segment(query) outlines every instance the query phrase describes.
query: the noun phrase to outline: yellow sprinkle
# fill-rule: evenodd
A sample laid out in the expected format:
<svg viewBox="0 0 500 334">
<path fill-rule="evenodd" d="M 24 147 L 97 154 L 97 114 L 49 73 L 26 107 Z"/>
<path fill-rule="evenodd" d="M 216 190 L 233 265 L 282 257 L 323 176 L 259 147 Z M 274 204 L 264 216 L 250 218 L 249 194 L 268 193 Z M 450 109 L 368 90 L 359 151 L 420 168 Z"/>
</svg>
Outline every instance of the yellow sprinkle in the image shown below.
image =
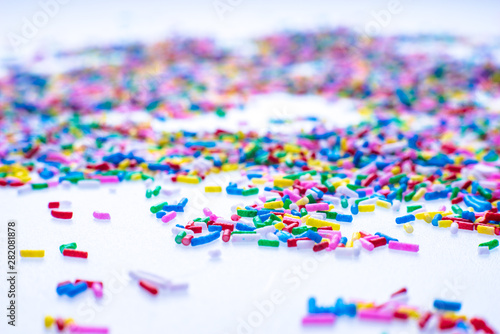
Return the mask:
<svg viewBox="0 0 500 334">
<path fill-rule="evenodd" d="M 285 228 L 286 225 L 282 222 L 278 222 L 280 223 L 277 223 L 274 225 L 276 229 L 280 230 L 280 231 L 284 228 Z"/>
<path fill-rule="evenodd" d="M 335 208 L 333 204 L 330 204 L 329 207 L 329 211 L 334 209 Z"/>
<path fill-rule="evenodd" d="M 442 316 L 453 320 L 461 320 L 466 321 L 467 319 L 468 318 L 464 315 L 460 315 L 450 311 L 448 312 L 444 312 Z"/>
<path fill-rule="evenodd" d="M 377 200 L 376 203 L 377 206 L 387 209 L 390 209 L 391 208 L 391 204 L 392 203 L 388 202 L 381 200 Z"/>
<path fill-rule="evenodd" d="M 430 223 L 432 222 L 432 218 L 430 214 L 426 212 L 424 215 L 424 218 L 425 222 Z"/>
<path fill-rule="evenodd" d="M 222 171 L 228 172 L 230 171 L 234 171 L 238 169 L 238 164 L 223 164 L 221 167 Z"/>
<path fill-rule="evenodd" d="M 253 184 L 258 185 L 264 185 L 267 181 L 266 179 L 262 178 L 253 178 L 252 181 Z"/>
<path fill-rule="evenodd" d="M 406 223 L 404 224 L 403 225 L 403 226 L 406 232 L 409 233 L 413 233 L 414 229 L 412 225 L 410 223 Z"/>
<path fill-rule="evenodd" d="M 357 309 L 357 310 L 368 309 L 375 307 L 373 302 L 358 302 L 360 303 L 356 303 Z"/>
<path fill-rule="evenodd" d="M 349 239 L 345 246 L 347 248 L 352 248 L 353 246 L 353 240 L 351 239 L 350 241 Z"/>
<path fill-rule="evenodd" d="M 21 257 L 44 257 L 45 253 L 45 251 L 43 250 L 20 250 L 20 253 Z"/>
<path fill-rule="evenodd" d="M 342 139 L 341 137 L 341 150 L 345 151 L 347 148 L 347 140 L 344 136 Z"/>
<path fill-rule="evenodd" d="M 222 188 L 219 186 L 206 186 L 205 188 L 205 192 L 211 193 L 222 192 Z"/>
<path fill-rule="evenodd" d="M 438 226 L 441 227 L 446 228 L 450 227 L 453 222 L 452 220 L 439 220 L 438 222 Z"/>
<path fill-rule="evenodd" d="M 325 242 L 325 241 L 329 243 L 330 241 L 330 240 L 326 238 L 322 238 L 321 242 Z"/>
<path fill-rule="evenodd" d="M 391 172 L 394 176 L 395 175 L 399 174 L 401 172 L 401 168 L 398 166 L 397 166 L 393 168 L 392 167 Z"/>
<path fill-rule="evenodd" d="M 298 206 L 305 205 L 309 203 L 309 199 L 306 197 L 302 197 L 304 198 L 299 199 L 296 203 Z"/>
<path fill-rule="evenodd" d="M 177 177 L 177 182 L 185 183 L 196 184 L 200 183 L 200 178 L 196 176 L 192 176 L 180 175 L 178 176 Z"/>
<path fill-rule="evenodd" d="M 284 147 L 285 152 L 296 153 L 300 153 L 300 147 L 296 145 L 290 144 L 285 144 Z"/>
<path fill-rule="evenodd" d="M 118 165 L 118 169 L 124 170 L 130 165 L 130 161 L 129 159 L 125 159 L 121 161 Z"/>
<path fill-rule="evenodd" d="M 220 168 L 216 167 L 212 167 L 210 170 L 210 173 L 214 173 L 216 174 L 220 173 Z"/>
<path fill-rule="evenodd" d="M 300 219 L 301 217 L 286 213 L 285 214 L 284 216 L 293 218 Z"/>
<path fill-rule="evenodd" d="M 426 189 L 424 188 L 420 188 L 417 192 L 413 197 L 413 201 L 417 201 L 421 199 L 424 195 L 426 193 Z"/>
<path fill-rule="evenodd" d="M 283 202 L 281 201 L 270 201 L 272 202 L 268 202 L 264 203 L 264 208 L 269 209 L 273 209 L 282 208 L 283 206 Z"/>
<path fill-rule="evenodd" d="M 445 216 L 443 211 L 437 211 L 435 212 L 420 212 L 416 214 L 415 215 L 416 219 L 423 220 L 426 214 L 430 215 L 432 219 L 436 214 L 443 214 L 441 215 Z"/>
<path fill-rule="evenodd" d="M 412 318 L 419 318 L 420 316 L 419 312 L 416 310 L 412 308 L 406 306 L 402 306 L 398 308 L 398 312 L 404 313 L 409 315 Z"/>
<path fill-rule="evenodd" d="M 483 234 L 495 235 L 494 234 L 494 227 L 490 226 L 478 225 L 477 228 L 477 232 Z"/>
<path fill-rule="evenodd" d="M 142 177 L 140 173 L 134 173 L 136 174 L 132 174 L 130 177 L 130 180 L 135 181 L 142 180 Z"/>
<path fill-rule="evenodd" d="M 362 237 L 361 236 L 359 232 L 354 232 L 352 235 L 352 239 L 353 241 L 358 240 Z"/>
<path fill-rule="evenodd" d="M 50 316 L 46 316 L 44 320 L 45 327 L 48 329 L 52 327 L 55 321 L 55 319 L 54 318 Z"/>
<path fill-rule="evenodd" d="M 70 318 L 68 318 L 64 320 L 64 324 L 67 326 L 72 324 L 74 323 L 74 319 Z"/>
<path fill-rule="evenodd" d="M 294 182 L 294 180 L 288 179 L 275 179 L 274 182 L 274 186 L 281 187 L 288 187 L 293 186 Z"/>
<path fill-rule="evenodd" d="M 340 226 L 339 224 L 326 221 L 311 217 L 309 217 L 306 222 L 307 225 L 312 227 L 316 227 L 318 228 L 320 227 L 331 226 L 333 230 L 340 230 Z"/>
<path fill-rule="evenodd" d="M 375 205 L 373 204 L 367 204 L 365 205 L 358 205 L 359 212 L 373 212 L 375 209 Z"/>
<path fill-rule="evenodd" d="M 410 178 L 411 182 L 412 181 L 422 182 L 424 179 L 425 178 L 421 175 L 412 175 Z"/>
</svg>

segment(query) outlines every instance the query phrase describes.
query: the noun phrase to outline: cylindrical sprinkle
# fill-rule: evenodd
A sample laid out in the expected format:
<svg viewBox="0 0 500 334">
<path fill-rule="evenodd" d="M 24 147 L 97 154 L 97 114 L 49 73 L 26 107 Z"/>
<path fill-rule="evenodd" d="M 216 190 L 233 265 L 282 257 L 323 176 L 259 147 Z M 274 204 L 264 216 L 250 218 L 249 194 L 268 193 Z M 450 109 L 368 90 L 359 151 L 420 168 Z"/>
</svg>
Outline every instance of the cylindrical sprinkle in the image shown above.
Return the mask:
<svg viewBox="0 0 500 334">
<path fill-rule="evenodd" d="M 336 318 L 334 314 L 310 314 L 302 318 L 302 325 L 306 326 L 315 325 L 333 325 L 335 321 Z"/>
<path fill-rule="evenodd" d="M 412 244 L 399 242 L 391 240 L 390 242 L 389 240 L 388 248 L 390 249 L 404 251 L 414 252 L 418 252 L 419 250 L 419 245 L 417 244 Z"/>
<path fill-rule="evenodd" d="M 88 252 L 81 251 L 67 248 L 63 250 L 62 254 L 65 256 L 69 257 L 86 258 L 84 259 L 88 258 Z"/>
<path fill-rule="evenodd" d="M 45 251 L 43 250 L 20 250 L 20 256 L 23 257 L 35 257 L 39 258 L 44 257 L 45 253 Z"/>
<path fill-rule="evenodd" d="M 93 212 L 93 216 L 95 219 L 102 220 L 110 220 L 111 218 L 109 213 L 100 212 L 95 211 Z"/>
<path fill-rule="evenodd" d="M 162 222 L 166 223 L 172 220 L 176 217 L 177 213 L 174 211 L 172 211 L 166 214 L 161 218 Z"/>
<path fill-rule="evenodd" d="M 70 333 L 81 334 L 105 334 L 109 333 L 109 329 L 105 327 L 99 327 L 81 326 L 72 324 L 69 328 Z"/>
<path fill-rule="evenodd" d="M 61 211 L 55 210 L 51 210 L 51 214 L 54 218 L 63 219 L 72 219 L 73 213 L 74 212 Z"/>
<path fill-rule="evenodd" d="M 461 307 L 461 303 L 458 302 L 448 301 L 436 299 L 433 304 L 436 309 L 441 310 L 457 312 L 460 311 Z"/>
</svg>

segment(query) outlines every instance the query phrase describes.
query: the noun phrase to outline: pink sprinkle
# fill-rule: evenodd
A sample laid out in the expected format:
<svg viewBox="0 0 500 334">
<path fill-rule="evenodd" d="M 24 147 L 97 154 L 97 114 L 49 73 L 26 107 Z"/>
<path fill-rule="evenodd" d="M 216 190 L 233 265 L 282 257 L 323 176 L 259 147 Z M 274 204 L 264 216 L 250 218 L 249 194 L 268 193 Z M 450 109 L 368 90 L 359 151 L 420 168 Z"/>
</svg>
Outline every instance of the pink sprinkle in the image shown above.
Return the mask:
<svg viewBox="0 0 500 334">
<path fill-rule="evenodd" d="M 306 326 L 309 325 L 332 325 L 335 321 L 335 315 L 331 314 L 310 314 L 302 318 L 302 325 Z"/>
<path fill-rule="evenodd" d="M 86 326 L 70 325 L 69 329 L 71 334 L 72 333 L 94 333 L 105 334 L 109 333 L 109 329 L 105 327 L 90 327 Z"/>
<path fill-rule="evenodd" d="M 103 296 L 103 288 L 102 283 L 98 282 L 94 282 L 92 285 L 92 289 L 96 298 L 102 298 Z"/>
<path fill-rule="evenodd" d="M 364 309 L 366 310 L 362 310 L 358 311 L 358 317 L 362 320 L 370 320 L 386 322 L 390 322 L 393 318 L 393 314 L 391 313 L 370 309 Z"/>
<path fill-rule="evenodd" d="M 328 248 L 327 249 L 328 251 L 335 250 L 337 247 L 340 241 L 341 237 L 338 235 L 334 235 L 333 239 L 329 244 Z"/>
<path fill-rule="evenodd" d="M 313 211 L 328 211 L 329 209 L 329 205 L 326 203 L 316 203 L 312 204 L 307 204 L 305 205 L 306 209 L 308 212 Z"/>
<path fill-rule="evenodd" d="M 212 215 L 213 214 L 211 210 L 209 208 L 205 208 L 204 207 L 203 212 L 205 215 L 206 216 L 208 217 Z"/>
<path fill-rule="evenodd" d="M 103 213 L 95 211 L 94 210 L 93 216 L 95 219 L 102 220 L 110 220 L 111 218 L 109 213 Z"/>
<path fill-rule="evenodd" d="M 174 211 L 170 212 L 165 215 L 161 218 L 162 222 L 166 223 L 170 221 L 176 217 L 176 213 L 177 212 Z"/>
<path fill-rule="evenodd" d="M 114 175 L 109 175 L 107 176 L 93 176 L 94 179 L 98 179 L 101 183 L 116 183 L 120 182 L 118 176 Z"/>
<path fill-rule="evenodd" d="M 362 247 L 369 251 L 372 251 L 374 248 L 374 244 L 369 241 L 363 238 L 359 239 L 360 242 Z"/>
<path fill-rule="evenodd" d="M 417 244 L 413 244 L 397 242 L 392 240 L 389 242 L 388 248 L 391 249 L 405 251 L 414 252 L 418 252 L 419 250 L 419 245 Z"/>
<path fill-rule="evenodd" d="M 304 188 L 309 189 L 314 187 L 318 184 L 317 183 L 316 181 L 302 181 L 301 184 Z"/>
<path fill-rule="evenodd" d="M 294 201 L 292 202 L 297 202 L 297 201 L 302 198 L 294 192 L 288 189 L 285 189 L 283 192 L 284 194 L 289 196 L 290 200 Z"/>
</svg>

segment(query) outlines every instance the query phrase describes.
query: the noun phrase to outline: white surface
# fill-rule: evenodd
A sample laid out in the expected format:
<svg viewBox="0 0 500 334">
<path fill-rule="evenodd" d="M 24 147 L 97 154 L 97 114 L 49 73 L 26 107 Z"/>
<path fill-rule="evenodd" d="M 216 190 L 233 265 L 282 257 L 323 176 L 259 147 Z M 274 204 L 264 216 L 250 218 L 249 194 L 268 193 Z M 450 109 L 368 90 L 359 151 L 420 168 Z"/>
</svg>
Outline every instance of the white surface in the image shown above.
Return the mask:
<svg viewBox="0 0 500 334">
<path fill-rule="evenodd" d="M 204 184 L 226 183 L 229 175 L 238 178 L 238 173 L 220 174 L 218 179 L 197 186 L 181 185 L 182 193 L 172 199 L 189 198 L 188 211 L 166 225 L 149 213 L 149 206 L 170 198 L 161 197 L 145 199 L 145 185 L 140 182 L 130 182 L 117 185 L 115 195 L 107 187 L 85 190 L 76 188 L 39 191 L 20 196 L 13 190 L 0 191 L 1 220 L 16 219 L 18 223 L 18 249 L 45 249 L 47 255 L 42 259 L 20 259 L 18 289 L 18 329 L 8 329 L 2 333 L 43 333 L 43 316 L 48 315 L 74 318 L 77 323 L 109 326 L 112 333 L 260 333 L 382 333 L 417 333 L 415 327 L 395 321 L 392 325 L 379 325 L 341 317 L 332 328 L 309 330 L 301 327 L 300 320 L 306 314 L 308 297 L 316 296 L 320 305 L 331 305 L 340 296 L 349 299 L 384 301 L 389 294 L 402 287 L 408 287 L 411 304 L 430 309 L 435 298 L 463 301 L 463 314 L 484 316 L 496 329 L 500 328 L 496 301 L 500 297 L 497 288 L 498 269 L 494 266 L 500 254 L 496 249 L 488 256 L 477 256 L 477 245 L 492 237 L 461 230 L 453 236 L 448 229 L 436 228 L 421 221 L 414 223 L 415 231 L 411 236 L 394 222 L 395 213 L 378 208 L 375 214 L 367 213 L 356 216 L 352 224 L 342 224 L 341 232 L 349 238 L 354 231 L 381 232 L 407 242 L 420 244 L 420 252 L 416 254 L 392 251 L 384 247 L 369 253 L 364 249 L 356 259 L 338 258 L 333 252 L 318 254 L 285 247 L 270 249 L 251 244 L 241 245 L 226 244 L 219 240 L 205 247 L 187 247 L 175 244 L 170 228 L 177 223 L 185 223 L 191 217 L 202 216 L 202 207 L 209 206 L 215 214 L 229 218 L 231 206 L 240 202 L 250 203 L 255 199 L 221 194 L 203 194 Z M 141 269 L 165 276 L 177 282 L 190 282 L 188 294 L 161 293 L 156 297 L 150 296 L 126 276 L 127 271 Z M 90 290 L 72 299 L 58 296 L 54 290 L 58 282 L 77 279 L 103 280 L 107 296 L 101 301 L 96 301 Z M 70 222 L 57 221 L 51 217 L 46 203 L 59 200 L 72 200 L 74 217 Z M 88 260 L 65 258 L 58 251 L 59 244 L 77 242 L 78 249 L 90 252 Z M 269 299 L 278 289 L 284 295 L 271 313 L 261 313 L 263 321 L 259 323 L 255 304 Z M 97 222 L 91 217 L 94 210 L 109 212 L 112 218 L 110 222 Z M 207 250 L 221 248 L 222 254 L 219 260 L 211 259 Z M 250 321 L 260 325 L 244 329 L 241 320 Z M 5 250 L 5 224 L 1 225 L 2 249 Z M 303 276 L 292 272 L 294 267 L 302 268 Z M 427 205 L 429 209 L 437 209 L 437 203 Z M 2 260 L 0 271 L 7 271 Z M 3 279 L 0 291 L 6 291 Z M 0 328 L 7 327 L 3 320 Z M 166 188 L 172 185 L 160 183 Z"/>
</svg>

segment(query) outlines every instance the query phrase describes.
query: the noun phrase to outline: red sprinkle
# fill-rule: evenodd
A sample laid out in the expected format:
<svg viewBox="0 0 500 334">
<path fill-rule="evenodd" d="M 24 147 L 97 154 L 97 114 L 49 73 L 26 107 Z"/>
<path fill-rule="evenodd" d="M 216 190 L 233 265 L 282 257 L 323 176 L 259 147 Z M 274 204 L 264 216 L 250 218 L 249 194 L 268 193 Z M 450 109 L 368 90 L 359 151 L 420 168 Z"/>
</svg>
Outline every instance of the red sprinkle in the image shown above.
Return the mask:
<svg viewBox="0 0 500 334">
<path fill-rule="evenodd" d="M 228 242 L 230 239 L 231 235 L 231 231 L 228 229 L 224 230 L 223 231 L 222 235 L 222 239 L 224 242 Z"/>
<path fill-rule="evenodd" d="M 157 295 L 158 293 L 158 289 L 153 285 L 145 281 L 141 280 L 140 282 L 139 280 L 139 285 L 144 289 L 153 295 Z"/>
<path fill-rule="evenodd" d="M 191 244 L 191 239 L 195 238 L 194 237 L 193 235 L 187 235 L 181 240 L 183 241 L 181 241 L 183 245 L 188 246 Z"/>
<path fill-rule="evenodd" d="M 71 219 L 73 215 L 73 212 L 62 211 L 52 210 L 51 209 L 51 214 L 54 218 L 63 219 Z"/>
<path fill-rule="evenodd" d="M 64 256 L 73 257 L 84 258 L 88 258 L 88 252 L 81 251 L 77 250 L 69 249 L 65 249 L 63 250 L 63 254 Z"/>
</svg>

